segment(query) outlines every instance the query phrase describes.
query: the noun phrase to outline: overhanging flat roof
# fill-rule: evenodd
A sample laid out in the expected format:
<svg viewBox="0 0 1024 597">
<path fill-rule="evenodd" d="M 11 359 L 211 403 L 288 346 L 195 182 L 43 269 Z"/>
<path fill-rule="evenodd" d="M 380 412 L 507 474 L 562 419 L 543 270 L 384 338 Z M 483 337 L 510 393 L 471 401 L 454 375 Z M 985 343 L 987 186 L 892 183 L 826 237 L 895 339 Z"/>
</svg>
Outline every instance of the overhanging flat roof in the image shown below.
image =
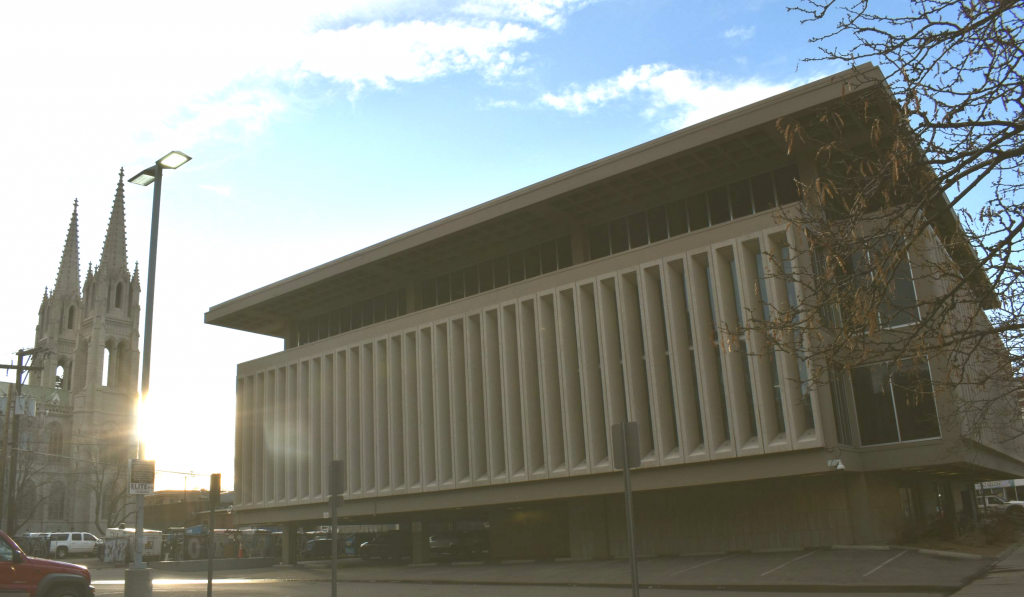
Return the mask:
<svg viewBox="0 0 1024 597">
<path fill-rule="evenodd" d="M 627 176 L 638 169 L 653 168 L 679 154 L 690 153 L 751 131 L 757 132 L 762 140 L 771 135 L 772 150 L 785 156 L 785 147 L 780 136 L 774 130 L 774 123 L 779 118 L 839 99 L 855 91 L 852 81 L 856 80 L 861 89 L 885 81 L 881 71 L 868 63 L 807 84 L 658 138 L 550 178 L 289 277 L 214 306 L 205 315 L 205 323 L 282 337 L 284 333 L 281 321 L 287 312 L 283 303 L 299 300 L 301 294 L 336 279 L 352 277 L 353 281 L 372 279 L 374 265 L 454 235 L 549 201 L 556 201 L 602 181 Z M 739 141 L 749 145 L 757 139 Z"/>
</svg>

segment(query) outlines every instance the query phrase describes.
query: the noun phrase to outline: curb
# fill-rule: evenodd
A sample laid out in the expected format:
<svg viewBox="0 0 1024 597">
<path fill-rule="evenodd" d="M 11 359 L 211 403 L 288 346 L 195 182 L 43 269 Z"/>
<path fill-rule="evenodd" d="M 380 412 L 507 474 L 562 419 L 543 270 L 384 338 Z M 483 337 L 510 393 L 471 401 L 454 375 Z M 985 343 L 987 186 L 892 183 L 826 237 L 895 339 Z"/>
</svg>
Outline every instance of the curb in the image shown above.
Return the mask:
<svg viewBox="0 0 1024 597">
<path fill-rule="evenodd" d="M 985 558 L 982 555 L 959 552 L 925 549 L 919 549 L 917 553 L 957 559 L 981 560 Z"/>
<path fill-rule="evenodd" d="M 781 548 L 775 548 L 755 549 L 751 550 L 751 553 L 765 554 L 778 553 L 792 553 L 805 551 L 805 548 L 787 547 Z"/>
<path fill-rule="evenodd" d="M 532 563 L 536 563 L 538 561 L 534 559 L 520 559 L 518 560 L 503 560 L 499 562 L 500 564 L 511 565 Z"/>
<path fill-rule="evenodd" d="M 482 561 L 464 561 L 460 562 L 452 562 L 451 565 L 454 566 L 469 566 L 482 565 L 485 563 Z"/>
<path fill-rule="evenodd" d="M 830 549 L 837 550 L 856 550 L 879 551 L 889 551 L 891 546 L 871 545 L 832 545 Z"/>
<path fill-rule="evenodd" d="M 428 562 L 426 563 L 412 563 L 407 565 L 407 567 L 433 567 L 439 565 L 435 562 Z"/>
<path fill-rule="evenodd" d="M 679 555 L 678 557 L 703 557 L 724 556 L 728 553 L 724 551 L 712 551 L 710 552 L 702 552 L 684 553 Z"/>
</svg>

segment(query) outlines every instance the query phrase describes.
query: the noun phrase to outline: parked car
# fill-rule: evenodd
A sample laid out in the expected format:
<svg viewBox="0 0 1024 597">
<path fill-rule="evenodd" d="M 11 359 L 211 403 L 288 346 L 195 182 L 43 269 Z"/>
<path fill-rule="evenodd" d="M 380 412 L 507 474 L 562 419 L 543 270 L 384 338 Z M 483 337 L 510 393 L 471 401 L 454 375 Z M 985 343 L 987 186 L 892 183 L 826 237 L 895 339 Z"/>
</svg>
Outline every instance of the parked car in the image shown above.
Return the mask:
<svg viewBox="0 0 1024 597">
<path fill-rule="evenodd" d="M 72 555 L 90 555 L 96 553 L 96 547 L 100 540 L 90 533 L 76 532 L 70 533 L 49 533 L 49 553 L 58 559 L 62 559 Z"/>
<path fill-rule="evenodd" d="M 331 557 L 331 548 L 332 542 L 330 538 L 317 538 L 308 540 L 304 546 L 300 556 L 304 559 L 325 559 Z M 342 554 L 339 549 L 339 555 L 344 555 Z"/>
<path fill-rule="evenodd" d="M 986 513 L 986 507 L 989 514 L 1000 514 L 1010 512 L 1021 512 L 1024 508 L 1024 501 L 1007 501 L 997 496 L 990 495 L 986 495 L 983 502 L 981 496 L 977 497 L 978 510 L 982 513 Z"/>
<path fill-rule="evenodd" d="M 471 553 L 471 549 L 467 544 L 463 535 L 449 531 L 436 533 L 429 538 L 429 544 L 431 553 L 437 555 L 448 555 L 461 556 Z"/>
<path fill-rule="evenodd" d="M 411 537 L 408 533 L 391 532 L 381 534 L 360 546 L 359 554 L 362 559 L 368 560 L 374 557 L 385 559 L 398 559 L 412 556 L 412 544 Z"/>
<path fill-rule="evenodd" d="M 91 597 L 95 594 L 88 569 L 84 566 L 32 557 L 25 554 L 9 536 L 0 531 L 0 593 L 12 592 L 40 597 Z"/>
</svg>

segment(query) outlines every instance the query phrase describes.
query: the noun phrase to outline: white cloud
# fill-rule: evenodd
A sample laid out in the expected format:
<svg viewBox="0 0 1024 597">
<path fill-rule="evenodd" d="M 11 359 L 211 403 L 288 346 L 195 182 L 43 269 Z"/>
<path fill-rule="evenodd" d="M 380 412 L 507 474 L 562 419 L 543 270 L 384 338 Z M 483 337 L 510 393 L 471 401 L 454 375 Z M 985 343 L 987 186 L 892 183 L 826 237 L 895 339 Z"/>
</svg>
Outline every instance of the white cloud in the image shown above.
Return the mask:
<svg viewBox="0 0 1024 597">
<path fill-rule="evenodd" d="M 231 188 L 226 186 L 206 185 L 199 185 L 200 188 L 213 192 L 220 196 L 225 197 L 230 196 L 232 192 Z"/>
<path fill-rule="evenodd" d="M 743 27 L 735 26 L 723 32 L 724 37 L 730 39 L 737 38 L 743 40 L 749 40 L 755 35 L 755 26 L 751 26 Z"/>
<path fill-rule="evenodd" d="M 672 130 L 691 125 L 776 94 L 812 80 L 808 78 L 795 79 L 779 83 L 769 83 L 757 78 L 739 80 L 731 79 L 720 79 L 663 64 L 652 64 L 628 69 L 618 76 L 590 84 L 586 88 L 572 87 L 559 94 L 546 93 L 540 98 L 539 103 L 560 110 L 583 114 L 616 100 L 628 98 L 643 101 L 646 105 L 642 112 L 648 118 L 660 120 L 664 127 Z"/>
<path fill-rule="evenodd" d="M 350 83 L 356 91 L 368 83 L 383 89 L 392 87 L 393 82 L 415 82 L 450 73 L 477 70 L 489 77 L 500 77 L 508 72 L 518 58 L 510 49 L 519 43 L 535 39 L 536 31 L 515 23 L 500 24 L 493 21 L 483 25 L 454 22 L 441 23 L 414 21 L 393 25 L 377 22 L 334 31 L 321 29 L 309 39 L 307 49 L 298 67 L 305 72 L 321 75 L 337 82 Z"/>
<path fill-rule="evenodd" d="M 169 144 L 185 149 L 211 138 L 232 140 L 261 130 L 277 115 L 323 97 L 323 86 L 309 85 L 322 77 L 351 96 L 366 88 L 392 89 L 398 84 L 419 82 L 455 73 L 475 72 L 493 82 L 522 73 L 527 54 L 518 48 L 536 39 L 539 27 L 558 28 L 566 16 L 592 0 L 475 0 L 443 3 L 418 0 L 292 0 L 284 11 L 277 2 L 180 0 L 171 11 L 160 5 L 115 0 L 98 7 L 77 2 L 40 3 L 11 1 L 0 12 L 0 62 L 5 80 L 18 92 L 5 94 L 0 119 L 6 142 L 0 146 L 0 159 L 9 165 L 34 154 L 54 157 L 52 139 L 59 138 L 64 149 L 89 144 L 97 161 L 83 165 L 83 170 L 109 165 L 109 154 L 128 164 L 141 163 Z"/>
<path fill-rule="evenodd" d="M 456 11 L 461 13 L 495 19 L 505 19 L 514 21 L 535 23 L 548 28 L 555 29 L 561 28 L 565 23 L 566 16 L 570 13 L 596 1 L 594 0 L 468 0 L 459 6 Z"/>
</svg>

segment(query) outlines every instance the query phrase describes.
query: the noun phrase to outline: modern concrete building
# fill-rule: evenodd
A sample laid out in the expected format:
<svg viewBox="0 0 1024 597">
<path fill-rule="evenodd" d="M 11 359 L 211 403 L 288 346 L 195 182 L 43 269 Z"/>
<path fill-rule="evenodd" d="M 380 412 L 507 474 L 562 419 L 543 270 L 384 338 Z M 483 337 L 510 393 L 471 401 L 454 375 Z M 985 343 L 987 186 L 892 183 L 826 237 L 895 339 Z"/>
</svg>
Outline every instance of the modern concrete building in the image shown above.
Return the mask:
<svg viewBox="0 0 1024 597">
<path fill-rule="evenodd" d="M 627 418 L 639 423 L 643 467 L 634 474 L 638 551 L 643 554 L 884 542 L 962 506 L 975 481 L 1024 473 L 1024 455 L 1012 447 L 977 444 L 969 456 L 959 449 L 959 430 L 941 426 L 950 398 L 936 391 L 917 395 L 912 410 L 877 407 L 877 391 L 893 404 L 906 397 L 868 369 L 807 392 L 805 363 L 790 355 L 767 356 L 756 333 L 720 342 L 718 327 L 760 310 L 762 299 L 781 307 L 798 289 L 769 276 L 798 240 L 778 216 L 799 200 L 794 180 L 814 178 L 813 155 L 789 155 L 775 120 L 856 93 L 839 74 L 767 99 L 543 181 L 213 307 L 206 313 L 206 323 L 283 338 L 283 351 L 238 365 L 235 485 L 238 523 L 317 525 L 326 517 L 326 470 L 332 458 L 347 462 L 347 487 L 341 516 L 351 522 L 400 522 L 417 533 L 425 521 L 488 520 L 494 557 L 607 557 L 625 553 L 622 478 L 612 470 L 610 428 Z M 905 373 L 927 382 L 930 364 L 919 364 Z M 902 291 L 926 292 L 921 278 Z M 837 472 L 827 462 L 840 457 L 846 470 Z"/>
</svg>

